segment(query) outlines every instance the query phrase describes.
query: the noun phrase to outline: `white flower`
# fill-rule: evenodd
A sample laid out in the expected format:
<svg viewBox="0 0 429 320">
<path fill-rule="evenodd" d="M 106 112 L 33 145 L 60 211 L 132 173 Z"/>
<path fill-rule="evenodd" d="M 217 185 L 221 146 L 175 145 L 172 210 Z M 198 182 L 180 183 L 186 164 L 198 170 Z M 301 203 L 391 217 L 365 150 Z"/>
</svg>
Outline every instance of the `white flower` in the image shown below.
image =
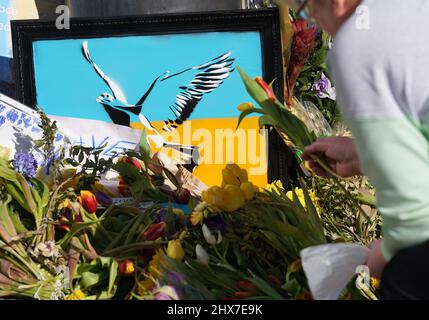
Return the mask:
<svg viewBox="0 0 429 320">
<path fill-rule="evenodd" d="M 210 258 L 208 254 L 204 248 L 199 244 L 198 245 L 197 243 L 196 248 L 197 261 L 204 265 L 208 265 L 210 260 Z"/>
<path fill-rule="evenodd" d="M 208 244 L 213 245 L 221 243 L 222 239 L 222 236 L 220 232 L 218 230 L 217 232 L 218 236 L 216 239 L 216 237 L 210 230 L 205 223 L 202 228 L 202 231 L 205 239 Z"/>
</svg>

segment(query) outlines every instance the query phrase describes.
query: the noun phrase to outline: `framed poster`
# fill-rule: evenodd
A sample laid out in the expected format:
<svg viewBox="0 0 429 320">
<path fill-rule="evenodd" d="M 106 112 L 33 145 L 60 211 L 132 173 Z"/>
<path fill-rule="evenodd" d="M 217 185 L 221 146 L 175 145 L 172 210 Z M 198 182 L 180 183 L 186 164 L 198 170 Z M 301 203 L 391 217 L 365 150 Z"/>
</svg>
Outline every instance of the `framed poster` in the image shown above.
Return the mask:
<svg viewBox="0 0 429 320">
<path fill-rule="evenodd" d="M 257 117 L 247 119 L 237 131 L 238 104 L 251 100 L 236 70 L 237 65 L 254 77 L 262 75 L 268 82 L 275 79 L 274 90 L 281 99 L 283 84 L 279 17 L 277 9 L 268 9 L 188 14 L 137 16 L 101 19 L 72 19 L 70 30 L 57 30 L 53 21 L 17 21 L 12 23 L 12 30 L 17 82 L 17 98 L 26 105 L 43 108 L 47 114 L 86 122 L 97 131 L 96 121 L 111 122 L 121 126 L 146 130 L 154 151 L 160 150 L 172 157 L 186 162 L 196 175 L 208 185 L 220 184 L 222 177 L 221 171 L 225 164 L 232 161 L 247 169 L 251 180 L 260 186 L 265 186 L 268 181 L 287 177 L 287 149 L 274 130 L 259 131 Z"/>
</svg>

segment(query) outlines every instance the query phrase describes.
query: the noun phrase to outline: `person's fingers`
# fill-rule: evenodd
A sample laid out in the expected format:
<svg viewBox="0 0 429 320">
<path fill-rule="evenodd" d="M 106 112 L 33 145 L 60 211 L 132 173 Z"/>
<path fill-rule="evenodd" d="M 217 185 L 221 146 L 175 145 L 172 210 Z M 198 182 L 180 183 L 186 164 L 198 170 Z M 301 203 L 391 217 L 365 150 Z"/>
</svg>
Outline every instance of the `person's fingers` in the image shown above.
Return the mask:
<svg viewBox="0 0 429 320">
<path fill-rule="evenodd" d="M 317 175 L 321 177 L 327 178 L 328 176 L 329 178 L 329 174 L 322 168 L 317 164 L 313 164 L 315 165 L 311 167 L 313 172 Z"/>
<path fill-rule="evenodd" d="M 319 139 L 319 140 L 308 146 L 304 149 L 304 154 L 307 153 L 324 153 L 329 149 L 332 144 Z"/>
</svg>

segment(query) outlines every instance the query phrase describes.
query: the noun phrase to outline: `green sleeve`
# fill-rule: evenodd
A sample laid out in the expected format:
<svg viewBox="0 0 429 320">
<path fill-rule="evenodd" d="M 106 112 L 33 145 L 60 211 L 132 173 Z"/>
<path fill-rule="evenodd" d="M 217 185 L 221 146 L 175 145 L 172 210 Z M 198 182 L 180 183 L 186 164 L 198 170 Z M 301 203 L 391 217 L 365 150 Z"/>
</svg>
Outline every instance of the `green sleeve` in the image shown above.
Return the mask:
<svg viewBox="0 0 429 320">
<path fill-rule="evenodd" d="M 429 145 L 419 125 L 404 117 L 381 120 L 353 120 L 348 122 L 355 138 L 363 170 L 376 188 L 378 207 L 383 218 L 383 232 L 384 238 L 382 250 L 387 261 L 399 250 L 429 240 Z"/>
</svg>

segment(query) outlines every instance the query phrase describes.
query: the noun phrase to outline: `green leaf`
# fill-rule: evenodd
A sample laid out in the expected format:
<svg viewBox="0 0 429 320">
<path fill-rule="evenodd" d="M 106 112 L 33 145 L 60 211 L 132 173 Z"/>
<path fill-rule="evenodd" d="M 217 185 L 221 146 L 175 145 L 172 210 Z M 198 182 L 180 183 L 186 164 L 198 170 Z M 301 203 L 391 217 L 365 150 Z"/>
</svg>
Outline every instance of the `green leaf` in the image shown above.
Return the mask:
<svg viewBox="0 0 429 320">
<path fill-rule="evenodd" d="M 151 159 L 151 150 L 150 145 L 148 142 L 146 130 L 147 129 L 143 130 L 140 140 L 139 146 L 142 159 L 146 166 L 146 169 Z"/>
<path fill-rule="evenodd" d="M 265 126 L 275 126 L 276 124 L 269 116 L 263 115 L 265 116 L 261 116 L 258 121 L 259 125 L 260 130 L 261 129 Z"/>
<path fill-rule="evenodd" d="M 165 174 L 169 180 L 178 190 L 182 188 L 182 187 L 178 181 L 175 176 L 171 171 L 164 167 L 162 167 L 162 169 Z"/>
<path fill-rule="evenodd" d="M 263 110 L 254 108 L 250 108 L 242 112 L 241 113 L 239 117 L 236 129 L 237 130 L 240 126 L 243 120 L 250 115 L 254 113 L 264 114 Z"/>
<path fill-rule="evenodd" d="M 251 281 L 252 283 L 256 285 L 257 288 L 269 296 L 274 300 L 284 300 L 284 299 L 271 285 L 261 278 L 255 275 L 250 271 L 252 275 L 252 277 L 248 277 L 247 280 Z"/>
<path fill-rule="evenodd" d="M 9 235 L 12 237 L 16 236 L 17 234 L 15 226 L 10 216 L 8 205 L 11 201 L 11 197 L 9 196 L 8 196 L 6 201 L 0 201 L 0 224 L 2 224 Z"/>
</svg>

